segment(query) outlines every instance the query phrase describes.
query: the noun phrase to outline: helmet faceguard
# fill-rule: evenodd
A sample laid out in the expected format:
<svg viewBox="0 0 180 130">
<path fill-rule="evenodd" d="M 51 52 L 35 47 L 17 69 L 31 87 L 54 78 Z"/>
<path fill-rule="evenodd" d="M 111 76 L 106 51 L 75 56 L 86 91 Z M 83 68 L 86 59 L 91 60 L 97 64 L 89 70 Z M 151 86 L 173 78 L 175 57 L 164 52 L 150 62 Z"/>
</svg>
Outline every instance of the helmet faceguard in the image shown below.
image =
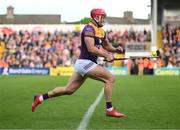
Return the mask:
<svg viewBox="0 0 180 130">
<path fill-rule="evenodd" d="M 91 18 L 96 22 L 99 27 L 101 27 L 105 24 L 105 20 L 106 14 L 104 10 L 102 9 L 96 8 L 98 9 L 95 9 L 91 10 Z"/>
</svg>

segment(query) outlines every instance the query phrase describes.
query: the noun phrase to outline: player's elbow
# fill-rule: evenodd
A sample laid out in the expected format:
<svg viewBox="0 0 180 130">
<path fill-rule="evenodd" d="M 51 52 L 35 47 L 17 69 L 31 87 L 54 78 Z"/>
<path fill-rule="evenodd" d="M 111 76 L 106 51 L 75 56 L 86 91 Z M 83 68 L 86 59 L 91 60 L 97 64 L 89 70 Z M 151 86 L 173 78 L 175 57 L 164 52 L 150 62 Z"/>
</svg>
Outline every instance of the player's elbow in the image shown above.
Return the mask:
<svg viewBox="0 0 180 130">
<path fill-rule="evenodd" d="M 103 47 L 103 49 L 108 50 L 109 48 L 110 47 L 106 44 L 104 44 Z"/>
<path fill-rule="evenodd" d="M 87 48 L 88 52 L 93 53 L 94 55 L 95 51 L 95 50 L 92 46 L 91 48 Z"/>
</svg>

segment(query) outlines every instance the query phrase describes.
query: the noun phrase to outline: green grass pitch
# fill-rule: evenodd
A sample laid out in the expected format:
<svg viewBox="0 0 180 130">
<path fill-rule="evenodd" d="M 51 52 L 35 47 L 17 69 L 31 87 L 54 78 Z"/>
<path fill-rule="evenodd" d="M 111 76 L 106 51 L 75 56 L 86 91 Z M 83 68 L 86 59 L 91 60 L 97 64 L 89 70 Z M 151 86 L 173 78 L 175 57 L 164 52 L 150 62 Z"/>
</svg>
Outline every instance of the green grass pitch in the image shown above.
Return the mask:
<svg viewBox="0 0 180 130">
<path fill-rule="evenodd" d="M 94 101 L 100 92 L 103 86 L 103 83 L 89 79 L 88 79 L 78 91 L 71 96 L 63 96 L 51 99 L 44 102 L 38 107 L 34 113 L 31 112 L 32 94 L 47 92 L 57 86 L 62 86 L 66 84 L 68 80 L 68 77 L 33 76 L 0 76 L 0 129 L 77 129 L 84 115 L 90 106 Z M 96 108 L 88 124 L 87 129 L 180 129 L 180 76 L 126 76 L 124 77 L 116 77 L 116 81 L 113 90 L 113 105 L 119 110 L 128 116 L 121 118 L 111 118 L 105 116 L 105 102 L 103 98 Z"/>
</svg>

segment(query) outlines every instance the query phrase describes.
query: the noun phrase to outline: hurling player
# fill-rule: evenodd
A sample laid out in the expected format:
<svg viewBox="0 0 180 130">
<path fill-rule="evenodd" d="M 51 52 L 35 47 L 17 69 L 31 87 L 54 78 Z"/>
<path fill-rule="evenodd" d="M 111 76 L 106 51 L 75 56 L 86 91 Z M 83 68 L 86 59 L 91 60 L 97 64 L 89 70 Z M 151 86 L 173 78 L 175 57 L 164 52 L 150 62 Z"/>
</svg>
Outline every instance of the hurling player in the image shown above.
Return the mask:
<svg viewBox="0 0 180 130">
<path fill-rule="evenodd" d="M 115 48 L 109 43 L 107 39 L 106 34 L 102 27 L 103 27 L 105 22 L 106 14 L 104 10 L 99 8 L 95 8 L 97 9 L 92 9 L 90 13 L 92 19 L 84 28 L 81 33 L 81 52 L 79 57 L 76 61 L 75 66 L 74 64 L 75 71 L 66 86 L 62 87 L 57 87 L 52 90 L 48 92 L 43 94 L 37 95 L 34 97 L 34 101 L 32 104 L 32 111 L 34 111 L 37 106 L 43 101 L 50 98 L 65 95 L 70 95 L 74 93 L 77 89 L 81 87 L 81 86 L 87 78 L 92 78 L 92 79 L 100 81 L 104 83 L 104 93 L 106 104 L 106 110 L 105 112 L 106 116 L 117 117 L 121 117 L 126 116 L 118 111 L 112 104 L 112 91 L 115 80 L 114 76 L 107 70 L 101 66 L 97 64 L 97 58 L 99 57 L 103 57 L 108 61 L 112 61 L 114 57 L 113 56 L 112 54 L 108 53 L 109 52 L 123 52 L 123 48 L 119 47 Z M 101 47 L 102 48 L 106 50 L 107 51 L 102 51 Z"/>
</svg>

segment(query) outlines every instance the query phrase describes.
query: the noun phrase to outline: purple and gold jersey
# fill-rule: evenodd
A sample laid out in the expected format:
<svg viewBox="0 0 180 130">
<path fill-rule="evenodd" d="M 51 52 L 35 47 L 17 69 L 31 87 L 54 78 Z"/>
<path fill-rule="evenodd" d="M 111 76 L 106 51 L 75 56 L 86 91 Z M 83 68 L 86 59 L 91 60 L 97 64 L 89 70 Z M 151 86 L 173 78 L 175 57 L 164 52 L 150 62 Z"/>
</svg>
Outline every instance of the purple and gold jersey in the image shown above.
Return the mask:
<svg viewBox="0 0 180 130">
<path fill-rule="evenodd" d="M 103 43 L 104 43 L 106 39 L 106 35 L 104 30 L 101 28 L 96 27 L 91 21 L 90 23 L 86 25 L 82 31 L 81 36 L 81 53 L 79 57 L 79 59 L 87 59 L 92 61 L 96 63 L 97 63 L 97 56 L 94 54 L 90 53 L 87 49 L 84 38 L 86 37 L 90 37 L 94 38 L 95 44 L 94 42 L 95 48 L 96 46 L 99 50 L 101 48 Z"/>
</svg>

